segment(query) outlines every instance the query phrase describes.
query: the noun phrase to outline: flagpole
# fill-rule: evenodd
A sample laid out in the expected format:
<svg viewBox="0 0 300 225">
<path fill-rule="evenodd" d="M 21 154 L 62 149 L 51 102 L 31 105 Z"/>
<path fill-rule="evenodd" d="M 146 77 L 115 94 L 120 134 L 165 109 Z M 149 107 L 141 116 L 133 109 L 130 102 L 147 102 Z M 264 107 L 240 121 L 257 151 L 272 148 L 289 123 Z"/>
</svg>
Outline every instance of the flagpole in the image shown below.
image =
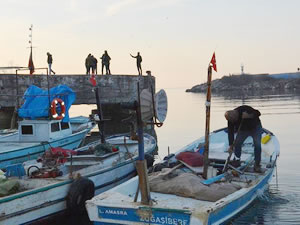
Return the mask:
<svg viewBox="0 0 300 225">
<path fill-rule="evenodd" d="M 206 108 L 206 117 L 205 136 L 205 146 L 203 155 L 204 157 L 204 161 L 203 176 L 206 180 L 207 178 L 207 173 L 210 162 L 209 159 L 209 143 L 210 123 L 210 116 L 211 96 L 211 87 L 212 73 L 212 69 L 213 69 L 217 72 L 216 60 L 215 56 L 215 52 L 214 52 L 211 60 L 208 67 L 207 89 Z"/>
<path fill-rule="evenodd" d="M 210 64 L 208 67 L 207 90 L 207 96 L 205 106 L 206 104 L 206 117 L 205 136 L 205 146 L 203 156 L 204 154 L 204 161 L 203 176 L 206 180 L 207 178 L 207 174 L 209 163 L 209 142 L 210 124 L 210 113 L 211 95 L 211 87 L 212 71 L 212 67 Z"/>
</svg>

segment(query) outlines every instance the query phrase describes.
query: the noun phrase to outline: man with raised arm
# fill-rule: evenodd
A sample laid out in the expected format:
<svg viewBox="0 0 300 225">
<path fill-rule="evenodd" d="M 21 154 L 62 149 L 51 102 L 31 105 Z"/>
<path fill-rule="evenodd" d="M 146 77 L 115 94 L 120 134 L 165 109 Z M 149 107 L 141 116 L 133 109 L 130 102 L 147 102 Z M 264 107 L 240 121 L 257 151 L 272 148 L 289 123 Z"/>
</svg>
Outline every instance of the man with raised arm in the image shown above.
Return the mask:
<svg viewBox="0 0 300 225">
<path fill-rule="evenodd" d="M 142 76 L 142 70 L 141 66 L 142 58 L 139 51 L 138 53 L 137 51 L 137 56 L 134 56 L 130 54 L 131 57 L 136 58 L 137 67 L 139 75 Z"/>
</svg>

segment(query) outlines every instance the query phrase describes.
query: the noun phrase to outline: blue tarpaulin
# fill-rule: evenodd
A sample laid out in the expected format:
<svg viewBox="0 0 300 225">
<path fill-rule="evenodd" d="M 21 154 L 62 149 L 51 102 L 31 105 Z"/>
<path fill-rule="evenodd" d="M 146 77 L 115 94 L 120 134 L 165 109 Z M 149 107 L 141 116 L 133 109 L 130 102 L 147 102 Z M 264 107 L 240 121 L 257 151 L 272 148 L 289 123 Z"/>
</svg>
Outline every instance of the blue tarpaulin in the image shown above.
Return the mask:
<svg viewBox="0 0 300 225">
<path fill-rule="evenodd" d="M 33 119 L 46 117 L 47 119 L 49 116 L 49 99 L 48 90 L 44 90 L 36 86 L 32 85 L 25 92 L 23 97 L 25 101 L 21 108 L 17 111 L 20 118 L 28 118 Z M 71 88 L 65 85 L 59 85 L 50 89 L 50 103 L 53 99 L 58 98 L 62 99 L 64 101 L 66 109 L 65 117 L 63 119 L 64 123 L 69 121 L 69 116 L 68 112 L 71 106 L 76 99 L 76 95 Z M 57 112 L 60 113 L 60 107 L 57 107 Z"/>
</svg>

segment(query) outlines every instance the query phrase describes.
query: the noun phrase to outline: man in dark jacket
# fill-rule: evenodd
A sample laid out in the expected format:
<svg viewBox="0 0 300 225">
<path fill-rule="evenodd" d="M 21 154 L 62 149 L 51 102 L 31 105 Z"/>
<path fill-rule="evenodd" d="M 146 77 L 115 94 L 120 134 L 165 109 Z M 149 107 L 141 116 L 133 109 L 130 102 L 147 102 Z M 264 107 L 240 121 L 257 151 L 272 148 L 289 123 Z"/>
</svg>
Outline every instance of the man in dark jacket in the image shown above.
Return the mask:
<svg viewBox="0 0 300 225">
<path fill-rule="evenodd" d="M 54 75 L 55 73 L 52 69 L 52 64 L 53 60 L 52 56 L 48 51 L 47 54 L 47 60 L 49 72 L 50 76 L 52 72 Z"/>
<path fill-rule="evenodd" d="M 97 76 L 97 65 L 98 61 L 92 54 L 91 56 L 91 62 L 92 74 L 96 74 Z"/>
<path fill-rule="evenodd" d="M 261 144 L 262 126 L 259 117 L 261 115 L 259 111 L 247 105 L 242 106 L 238 107 L 233 110 L 228 111 L 224 114 L 228 122 L 228 126 L 229 152 L 234 150 L 235 158 L 233 162 L 234 166 L 238 166 L 240 163 L 241 151 L 241 147 L 246 138 L 250 135 L 253 139 L 254 147 L 255 162 L 254 169 L 255 172 L 261 172 L 260 164 L 261 158 Z M 234 133 L 236 131 L 238 132 L 234 143 Z"/>
<path fill-rule="evenodd" d="M 91 54 L 88 54 L 88 55 L 85 61 L 86 73 L 87 75 L 90 74 L 90 71 L 92 67 L 91 68 L 92 64 L 91 66 L 92 63 L 91 60 L 92 62 L 91 58 Z"/>
<path fill-rule="evenodd" d="M 100 57 L 102 64 L 102 76 L 103 74 L 103 69 L 105 65 L 106 71 L 106 75 L 110 75 L 111 74 L 110 69 L 110 61 L 111 59 L 106 50 L 105 51 L 101 58 Z"/>
</svg>

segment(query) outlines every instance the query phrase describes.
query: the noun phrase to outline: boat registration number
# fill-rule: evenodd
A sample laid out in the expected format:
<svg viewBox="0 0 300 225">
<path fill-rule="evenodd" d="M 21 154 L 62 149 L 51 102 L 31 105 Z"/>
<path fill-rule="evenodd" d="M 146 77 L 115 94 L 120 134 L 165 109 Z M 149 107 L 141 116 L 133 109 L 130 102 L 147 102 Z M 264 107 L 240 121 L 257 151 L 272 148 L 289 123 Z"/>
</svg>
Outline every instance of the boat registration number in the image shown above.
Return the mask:
<svg viewBox="0 0 300 225">
<path fill-rule="evenodd" d="M 109 207 L 98 206 L 98 215 L 100 219 L 109 219 L 116 223 L 121 221 L 142 222 L 146 224 L 170 225 L 190 225 L 190 215 L 192 214 L 187 211 L 183 210 L 159 209 L 144 207 L 136 209 L 127 208 Z"/>
</svg>

